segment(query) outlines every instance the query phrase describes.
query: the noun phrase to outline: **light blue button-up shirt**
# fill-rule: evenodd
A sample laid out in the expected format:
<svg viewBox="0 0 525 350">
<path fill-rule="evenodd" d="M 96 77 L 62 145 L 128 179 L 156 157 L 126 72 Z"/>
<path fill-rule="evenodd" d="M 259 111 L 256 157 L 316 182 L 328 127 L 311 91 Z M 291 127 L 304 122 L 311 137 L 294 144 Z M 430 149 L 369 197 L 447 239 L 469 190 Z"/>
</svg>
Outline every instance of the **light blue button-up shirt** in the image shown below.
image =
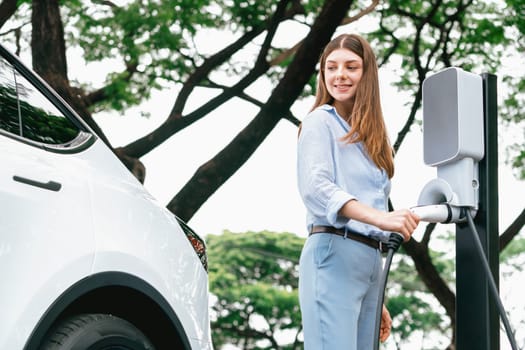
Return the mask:
<svg viewBox="0 0 525 350">
<path fill-rule="evenodd" d="M 306 224 L 308 232 L 313 225 L 325 225 L 340 228 L 346 227 L 363 234 L 387 242 L 389 234 L 372 225 L 354 220 L 350 220 L 337 214 L 343 205 L 350 200 L 356 200 L 382 211 L 387 211 L 390 188 L 390 181 L 385 171 L 377 167 L 369 157 L 362 143 L 348 143 L 340 139 L 349 132 L 349 126 L 346 121 L 339 116 L 332 105 L 323 105 L 308 114 L 303 120 L 298 142 L 297 157 L 297 170 L 299 191 L 307 210 Z"/>
</svg>

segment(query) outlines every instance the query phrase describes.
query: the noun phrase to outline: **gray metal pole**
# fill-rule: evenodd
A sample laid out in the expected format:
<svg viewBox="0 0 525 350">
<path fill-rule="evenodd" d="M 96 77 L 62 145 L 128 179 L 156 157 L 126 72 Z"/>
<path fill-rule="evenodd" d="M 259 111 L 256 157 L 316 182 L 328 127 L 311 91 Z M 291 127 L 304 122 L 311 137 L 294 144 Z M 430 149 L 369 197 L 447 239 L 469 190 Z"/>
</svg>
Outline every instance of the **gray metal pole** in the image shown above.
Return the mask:
<svg viewBox="0 0 525 350">
<path fill-rule="evenodd" d="M 496 304 L 493 300 L 489 290 L 488 281 L 479 259 L 470 230 L 467 224 L 456 224 L 456 350 L 499 350 L 499 315 Z M 492 74 L 485 73 L 481 75 L 483 80 L 485 157 L 479 162 L 479 191 L 480 199 L 479 210 L 474 220 L 482 245 L 496 283 L 499 284 L 499 244 L 498 209 L 498 159 L 497 106 L 497 77 Z"/>
</svg>

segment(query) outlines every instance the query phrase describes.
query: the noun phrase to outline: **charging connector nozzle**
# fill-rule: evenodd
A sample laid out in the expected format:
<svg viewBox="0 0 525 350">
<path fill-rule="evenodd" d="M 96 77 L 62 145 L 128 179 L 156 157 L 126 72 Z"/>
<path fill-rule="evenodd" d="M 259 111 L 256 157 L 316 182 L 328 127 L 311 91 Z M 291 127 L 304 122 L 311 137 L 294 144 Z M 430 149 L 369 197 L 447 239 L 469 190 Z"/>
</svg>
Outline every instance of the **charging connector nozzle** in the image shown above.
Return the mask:
<svg viewBox="0 0 525 350">
<path fill-rule="evenodd" d="M 466 221 L 466 216 L 463 208 L 450 205 L 445 203 L 446 204 L 425 205 L 417 206 L 410 208 L 412 212 L 419 216 L 422 221 L 434 223 L 458 223 Z"/>
</svg>

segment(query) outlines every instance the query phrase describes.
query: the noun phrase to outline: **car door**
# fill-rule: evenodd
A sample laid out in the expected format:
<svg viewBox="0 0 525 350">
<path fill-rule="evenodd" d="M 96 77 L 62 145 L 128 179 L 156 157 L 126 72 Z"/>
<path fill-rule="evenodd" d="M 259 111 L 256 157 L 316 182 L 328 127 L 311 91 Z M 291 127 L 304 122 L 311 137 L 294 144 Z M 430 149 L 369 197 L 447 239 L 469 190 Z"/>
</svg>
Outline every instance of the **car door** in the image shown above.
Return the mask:
<svg viewBox="0 0 525 350">
<path fill-rule="evenodd" d="M 50 93 L 45 91 L 46 85 L 13 62 L 2 52 L 0 60 L 0 276 L 2 283 L 0 290 L 0 302 L 1 318 L 21 321 L 13 325 L 17 334 L 29 334 L 36 323 L 56 297 L 71 285 L 89 273 L 93 259 L 94 242 L 89 183 L 85 163 L 79 155 L 85 152 L 94 136 L 88 133 L 58 108 Z M 14 330 L 2 329 L 0 333 L 13 334 Z"/>
</svg>

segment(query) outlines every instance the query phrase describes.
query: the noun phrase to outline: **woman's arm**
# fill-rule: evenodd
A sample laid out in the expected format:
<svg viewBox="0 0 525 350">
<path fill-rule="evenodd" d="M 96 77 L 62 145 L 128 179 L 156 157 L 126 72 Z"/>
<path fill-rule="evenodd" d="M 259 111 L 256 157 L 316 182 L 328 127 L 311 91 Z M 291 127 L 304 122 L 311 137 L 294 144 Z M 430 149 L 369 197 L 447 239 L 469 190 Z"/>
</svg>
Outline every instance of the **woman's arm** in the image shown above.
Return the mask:
<svg viewBox="0 0 525 350">
<path fill-rule="evenodd" d="M 420 220 L 418 216 L 407 209 L 396 210 L 391 212 L 384 212 L 364 204 L 356 200 L 350 200 L 343 205 L 339 211 L 339 215 L 352 219 L 373 225 L 384 231 L 387 231 L 399 233 L 403 235 L 405 241 L 408 241 L 416 228 Z"/>
<path fill-rule="evenodd" d="M 339 209 L 347 202 L 356 197 L 340 188 L 335 182 L 334 146 L 334 140 L 335 136 L 327 120 L 334 118 L 325 110 L 316 110 L 308 115 L 303 121 L 301 133 L 298 140 L 297 157 L 297 169 L 299 193 L 308 211 L 317 217 L 325 217 L 332 226 L 343 226 L 348 220 L 338 215 Z"/>
</svg>

